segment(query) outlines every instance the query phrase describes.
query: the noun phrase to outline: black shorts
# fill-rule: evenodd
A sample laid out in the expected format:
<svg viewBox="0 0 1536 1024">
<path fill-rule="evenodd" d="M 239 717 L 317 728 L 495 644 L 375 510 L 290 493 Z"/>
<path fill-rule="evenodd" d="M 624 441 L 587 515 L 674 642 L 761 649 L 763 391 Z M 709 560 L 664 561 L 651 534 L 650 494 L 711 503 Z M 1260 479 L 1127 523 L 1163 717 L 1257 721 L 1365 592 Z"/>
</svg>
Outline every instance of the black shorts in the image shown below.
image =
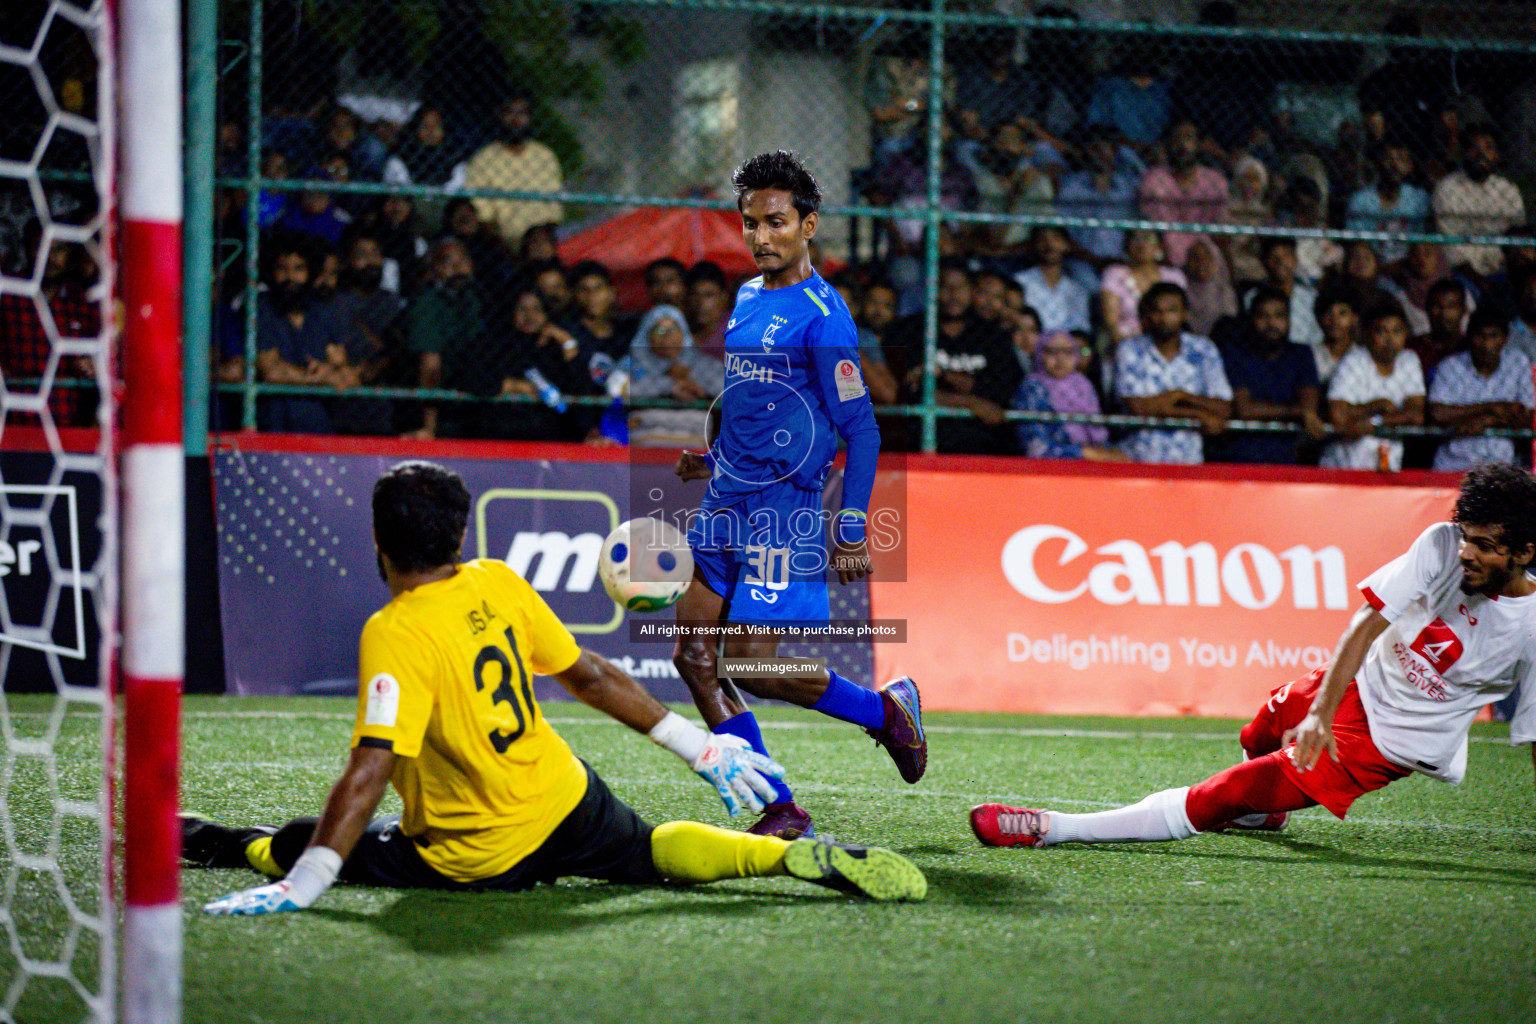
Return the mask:
<svg viewBox="0 0 1536 1024">
<path fill-rule="evenodd" d="M 579 803 L 543 843 L 506 873 L 465 883 L 444 876 L 422 858 L 417 842 L 400 833 L 398 816 L 372 821 L 339 872 L 340 882 L 396 888 L 516 891 L 571 875 L 629 884 L 658 884 L 661 880 L 652 859 L 650 841 L 653 827 L 612 794 L 599 775 L 583 762 L 587 777 L 587 789 Z M 288 871 L 308 844 L 318 818 L 302 818 L 289 823 L 274 836 L 271 852 L 279 865 Z"/>
</svg>

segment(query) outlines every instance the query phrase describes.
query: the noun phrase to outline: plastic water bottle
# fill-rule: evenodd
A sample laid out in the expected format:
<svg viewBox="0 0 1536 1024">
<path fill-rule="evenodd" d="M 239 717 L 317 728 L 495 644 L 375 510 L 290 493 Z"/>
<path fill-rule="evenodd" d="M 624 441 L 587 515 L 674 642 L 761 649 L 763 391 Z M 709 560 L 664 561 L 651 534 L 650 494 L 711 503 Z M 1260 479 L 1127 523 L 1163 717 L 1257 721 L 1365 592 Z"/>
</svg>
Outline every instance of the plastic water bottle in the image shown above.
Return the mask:
<svg viewBox="0 0 1536 1024">
<path fill-rule="evenodd" d="M 567 410 L 567 403 L 558 388 L 554 385 L 536 368 L 530 368 L 525 373 L 525 379 L 534 385 L 542 402 L 556 412 L 563 413 Z"/>
</svg>

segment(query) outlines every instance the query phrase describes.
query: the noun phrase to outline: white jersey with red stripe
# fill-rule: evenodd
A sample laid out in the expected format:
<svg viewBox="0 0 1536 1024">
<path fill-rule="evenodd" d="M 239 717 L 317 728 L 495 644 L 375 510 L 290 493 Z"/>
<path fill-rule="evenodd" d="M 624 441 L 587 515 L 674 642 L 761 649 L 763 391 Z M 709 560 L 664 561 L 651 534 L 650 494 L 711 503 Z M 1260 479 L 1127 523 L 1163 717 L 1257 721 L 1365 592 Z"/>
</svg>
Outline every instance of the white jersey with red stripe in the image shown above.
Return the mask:
<svg viewBox="0 0 1536 1024">
<path fill-rule="evenodd" d="M 1439 523 L 1425 530 L 1406 553 L 1370 574 L 1360 585 L 1364 597 L 1391 623 L 1370 648 L 1357 680 L 1374 743 L 1385 757 L 1402 766 L 1451 783 L 1460 783 L 1465 771 L 1469 728 L 1482 708 L 1507 696 L 1517 684 L 1522 688 L 1518 710 L 1511 723 L 1511 743 L 1536 742 L 1536 594 L 1518 598 L 1462 593 L 1459 555 L 1460 529 L 1453 523 Z"/>
</svg>

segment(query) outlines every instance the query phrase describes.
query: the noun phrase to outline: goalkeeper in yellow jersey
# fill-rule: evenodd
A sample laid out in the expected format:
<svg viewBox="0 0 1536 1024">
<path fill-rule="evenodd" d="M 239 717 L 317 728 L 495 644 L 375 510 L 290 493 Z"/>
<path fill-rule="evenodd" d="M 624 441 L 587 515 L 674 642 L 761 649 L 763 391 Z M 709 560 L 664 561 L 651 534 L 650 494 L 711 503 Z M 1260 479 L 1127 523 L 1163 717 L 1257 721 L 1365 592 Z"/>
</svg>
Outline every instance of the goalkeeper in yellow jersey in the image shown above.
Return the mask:
<svg viewBox="0 0 1536 1024">
<path fill-rule="evenodd" d="M 633 884 L 686 883 L 782 874 L 879 900 L 922 899 L 927 883 L 917 867 L 892 851 L 807 839 L 788 842 L 680 820 L 653 827 L 612 794 L 601 778 L 574 754 L 545 718 L 533 694 L 532 675 L 553 675 L 577 698 L 666 747 L 716 787 L 732 816 L 743 806 L 759 812 L 783 769 L 735 736 L 712 734 L 659 704 L 631 678 L 597 654 L 582 650 L 536 591 L 501 561 L 458 562 L 471 498 L 459 476 L 428 462 L 405 462 L 382 475 L 372 498 L 378 565 L 393 599 L 364 625 L 360 654 L 360 689 L 350 760 L 317 819 L 298 819 L 281 828 L 230 828 L 191 816 L 182 816 L 183 858 L 198 867 L 253 867 L 278 881 L 232 894 L 205 906 L 213 914 L 257 914 L 306 909 L 336 881 L 403 888 L 518 890 L 568 875 Z M 390 782 L 404 803 L 399 818 L 373 818 Z"/>
</svg>

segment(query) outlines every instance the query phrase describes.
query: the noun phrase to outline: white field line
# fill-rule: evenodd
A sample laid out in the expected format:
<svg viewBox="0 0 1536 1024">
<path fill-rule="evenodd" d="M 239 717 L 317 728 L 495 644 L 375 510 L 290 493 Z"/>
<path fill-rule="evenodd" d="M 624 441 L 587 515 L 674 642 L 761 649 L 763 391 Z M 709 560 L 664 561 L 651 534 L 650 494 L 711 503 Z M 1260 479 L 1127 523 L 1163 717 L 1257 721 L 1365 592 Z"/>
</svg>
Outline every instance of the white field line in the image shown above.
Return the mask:
<svg viewBox="0 0 1536 1024">
<path fill-rule="evenodd" d="M 938 734 L 995 735 L 1025 738 L 1084 738 L 1088 739 L 1220 742 L 1236 744 L 1238 727 L 1223 733 L 1131 730 L 928 725 L 924 732 Z M 355 721 L 355 714 L 317 711 L 212 710 L 183 712 L 186 718 L 242 718 L 313 719 Z M 847 730 L 853 727 L 834 721 L 760 721 L 763 730 Z M 619 724 L 606 718 L 547 716 L 552 725 L 613 727 Z M 1495 737 L 1470 737 L 1468 742 L 1507 745 L 1507 740 Z M 12 717 L 47 717 L 36 713 L 17 713 Z"/>
</svg>

